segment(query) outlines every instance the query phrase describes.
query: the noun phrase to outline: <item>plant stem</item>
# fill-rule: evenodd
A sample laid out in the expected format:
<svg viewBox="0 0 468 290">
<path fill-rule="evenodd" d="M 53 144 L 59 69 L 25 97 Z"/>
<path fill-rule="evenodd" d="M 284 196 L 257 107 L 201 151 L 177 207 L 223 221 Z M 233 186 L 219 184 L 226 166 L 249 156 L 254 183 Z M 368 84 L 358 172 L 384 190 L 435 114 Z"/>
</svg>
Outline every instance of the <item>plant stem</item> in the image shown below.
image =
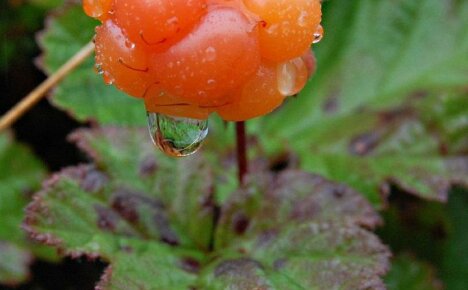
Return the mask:
<svg viewBox="0 0 468 290">
<path fill-rule="evenodd" d="M 244 178 L 248 171 L 246 140 L 246 133 L 245 122 L 243 121 L 241 122 L 236 122 L 237 157 L 238 173 L 238 178 L 239 184 L 241 187 L 244 183 Z"/>
<path fill-rule="evenodd" d="M 8 128 L 18 119 L 42 99 L 50 89 L 56 85 L 66 76 L 90 56 L 94 49 L 94 44 L 90 42 L 83 47 L 73 56 L 54 73 L 51 75 L 5 114 L 4 114 L 0 120 L 0 132 Z"/>
</svg>

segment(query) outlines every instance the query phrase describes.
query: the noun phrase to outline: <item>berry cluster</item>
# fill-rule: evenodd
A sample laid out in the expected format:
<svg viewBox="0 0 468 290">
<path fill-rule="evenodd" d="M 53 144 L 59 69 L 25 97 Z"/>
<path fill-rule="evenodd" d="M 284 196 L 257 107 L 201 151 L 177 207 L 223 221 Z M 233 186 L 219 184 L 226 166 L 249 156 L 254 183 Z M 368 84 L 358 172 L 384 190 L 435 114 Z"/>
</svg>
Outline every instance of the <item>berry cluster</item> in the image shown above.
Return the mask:
<svg viewBox="0 0 468 290">
<path fill-rule="evenodd" d="M 217 112 L 224 120 L 241 121 L 268 113 L 280 105 L 285 97 L 296 94 L 303 88 L 315 65 L 315 61 L 309 46 L 322 36 L 320 0 L 106 0 L 83 0 L 84 11 L 90 16 L 99 19 L 103 24 L 96 29 L 96 65 L 108 84 L 113 84 L 130 95 L 144 99 L 148 111 L 177 116 L 204 119 L 212 112 Z"/>
</svg>

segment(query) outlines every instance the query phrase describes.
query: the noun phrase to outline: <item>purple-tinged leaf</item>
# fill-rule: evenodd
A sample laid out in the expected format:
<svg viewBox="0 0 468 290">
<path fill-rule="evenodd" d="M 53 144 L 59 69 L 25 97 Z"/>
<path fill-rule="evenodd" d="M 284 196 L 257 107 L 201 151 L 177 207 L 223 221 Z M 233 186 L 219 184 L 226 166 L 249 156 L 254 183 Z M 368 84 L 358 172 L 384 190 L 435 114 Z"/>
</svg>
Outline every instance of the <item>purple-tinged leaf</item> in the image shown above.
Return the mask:
<svg viewBox="0 0 468 290">
<path fill-rule="evenodd" d="M 45 175 L 45 169 L 43 165 L 25 146 L 15 143 L 11 135 L 8 133 L 0 135 L 0 283 L 13 284 L 21 283 L 29 277 L 29 265 L 32 261 L 35 254 L 43 258 L 52 260 L 56 257 L 50 249 L 31 243 L 27 238 L 21 228 L 21 222 L 24 215 L 23 211 L 28 201 L 28 194 L 39 187 L 40 181 Z"/>
<path fill-rule="evenodd" d="M 229 195 L 227 202 L 223 205 L 215 228 L 215 205 L 213 194 L 218 190 L 212 181 L 224 174 L 218 170 L 214 176 L 201 154 L 181 160 L 169 159 L 157 152 L 146 138 L 147 131 L 138 129 L 104 128 L 78 131 L 70 137 L 96 161 L 96 165 L 84 165 L 68 168 L 52 176 L 28 207 L 25 226 L 33 239 L 56 246 L 64 253 L 73 256 L 100 257 L 110 263 L 97 289 L 169 289 L 180 290 L 207 289 L 306 289 L 333 287 L 344 285 L 349 289 L 381 289 L 383 285 L 380 277 L 386 272 L 389 253 L 386 247 L 369 231 L 379 223 L 380 219 L 369 203 L 355 191 L 317 176 L 299 171 L 285 171 L 276 176 L 263 170 L 248 177 L 249 183 L 243 189 Z"/>
</svg>

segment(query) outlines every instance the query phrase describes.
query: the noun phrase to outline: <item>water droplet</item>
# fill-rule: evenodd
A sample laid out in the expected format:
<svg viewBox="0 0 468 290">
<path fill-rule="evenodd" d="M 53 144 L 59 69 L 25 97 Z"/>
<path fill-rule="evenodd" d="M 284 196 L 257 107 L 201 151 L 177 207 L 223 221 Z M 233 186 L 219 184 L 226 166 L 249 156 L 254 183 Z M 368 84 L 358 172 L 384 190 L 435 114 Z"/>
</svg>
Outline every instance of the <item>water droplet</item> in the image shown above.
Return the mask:
<svg viewBox="0 0 468 290">
<path fill-rule="evenodd" d="M 217 57 L 216 50 L 215 48 L 210 46 L 211 47 L 209 47 L 205 50 L 206 56 L 205 56 L 207 61 L 214 61 L 216 58 Z"/>
<path fill-rule="evenodd" d="M 104 82 L 108 85 L 112 85 L 113 84 L 115 80 L 113 76 L 107 72 L 104 72 L 103 75 Z"/>
<path fill-rule="evenodd" d="M 301 12 L 298 19 L 298 24 L 299 26 L 304 27 L 307 25 L 307 21 L 308 13 L 305 11 L 301 11 Z"/>
<path fill-rule="evenodd" d="M 171 116 L 152 112 L 147 112 L 149 130 L 153 143 L 167 155 L 175 157 L 182 157 L 190 155 L 196 152 L 201 146 L 208 133 L 208 120 L 201 120 Z"/>
<path fill-rule="evenodd" d="M 295 65 L 288 61 L 287 62 L 281 63 L 277 66 L 277 83 L 278 89 L 281 94 L 285 96 L 290 96 L 294 90 L 296 79 L 296 70 Z"/>
<path fill-rule="evenodd" d="M 171 26 L 173 26 L 177 25 L 179 21 L 178 17 L 174 16 L 174 17 L 169 18 L 166 23 Z"/>
<path fill-rule="evenodd" d="M 126 48 L 130 49 L 134 49 L 135 48 L 135 44 L 130 41 L 126 39 L 125 42 L 125 44 Z"/>
<path fill-rule="evenodd" d="M 266 28 L 266 32 L 269 34 L 273 34 L 276 33 L 277 29 L 278 31 L 279 25 L 277 24 L 273 24 Z"/>
<path fill-rule="evenodd" d="M 215 87 L 216 83 L 216 80 L 212 79 L 209 79 L 207 82 L 208 87 L 211 88 Z"/>
<path fill-rule="evenodd" d="M 101 64 L 96 63 L 95 66 L 95 68 L 98 74 L 101 75 L 105 72 L 104 71 Z"/>
<path fill-rule="evenodd" d="M 304 62 L 301 58 L 297 58 L 278 64 L 277 69 L 277 87 L 279 92 L 284 96 L 291 96 L 296 94 L 302 89 L 306 82 L 308 73 L 307 68 Z"/>
<path fill-rule="evenodd" d="M 314 36 L 313 43 L 317 43 L 320 42 L 323 37 L 324 30 L 322 26 L 320 24 L 317 28 L 316 33 L 315 31 Z"/>
</svg>

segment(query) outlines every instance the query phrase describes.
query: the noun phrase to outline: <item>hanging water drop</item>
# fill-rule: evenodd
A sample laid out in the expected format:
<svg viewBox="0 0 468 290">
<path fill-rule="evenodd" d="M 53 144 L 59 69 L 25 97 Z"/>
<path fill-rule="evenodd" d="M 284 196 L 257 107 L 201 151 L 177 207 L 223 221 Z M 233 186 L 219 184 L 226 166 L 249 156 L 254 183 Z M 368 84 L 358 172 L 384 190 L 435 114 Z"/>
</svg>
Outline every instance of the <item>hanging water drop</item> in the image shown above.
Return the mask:
<svg viewBox="0 0 468 290">
<path fill-rule="evenodd" d="M 296 69 L 293 63 L 289 61 L 286 62 L 282 63 L 280 63 L 277 67 L 277 87 L 279 92 L 284 96 L 288 96 L 292 95 L 295 87 L 296 79 Z"/>
<path fill-rule="evenodd" d="M 147 112 L 149 130 L 153 143 L 167 155 L 175 157 L 182 157 L 190 155 L 196 152 L 201 146 L 208 133 L 208 120 L 200 120 L 180 117 L 176 117 L 152 112 Z"/>
<path fill-rule="evenodd" d="M 304 86 L 307 81 L 308 77 L 308 70 L 302 58 L 297 58 L 278 64 L 277 67 L 277 88 L 280 93 L 284 96 L 291 96 L 297 94 Z"/>
<path fill-rule="evenodd" d="M 323 37 L 324 31 L 323 27 L 320 24 L 317 28 L 316 32 L 314 33 L 314 37 L 313 42 L 314 44 L 320 42 Z"/>
</svg>

